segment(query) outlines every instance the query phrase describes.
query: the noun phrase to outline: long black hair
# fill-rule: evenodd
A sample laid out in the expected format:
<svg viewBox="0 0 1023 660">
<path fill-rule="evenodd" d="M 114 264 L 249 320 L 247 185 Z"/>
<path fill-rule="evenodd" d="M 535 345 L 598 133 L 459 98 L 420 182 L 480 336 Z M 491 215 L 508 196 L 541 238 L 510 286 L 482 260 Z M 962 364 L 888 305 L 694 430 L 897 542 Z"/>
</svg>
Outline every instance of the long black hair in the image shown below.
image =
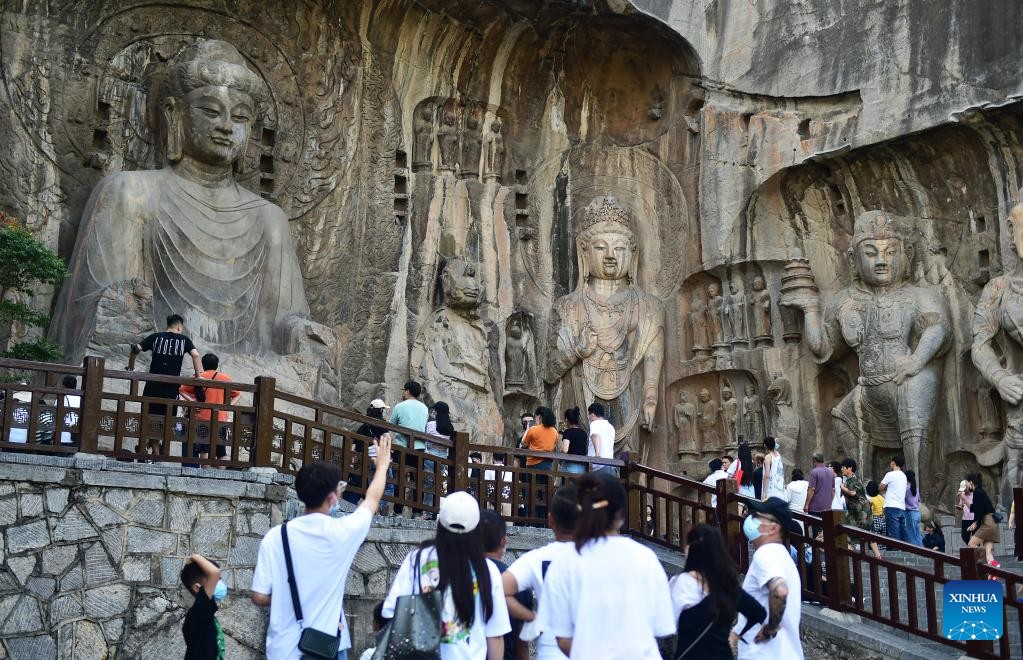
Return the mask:
<svg viewBox="0 0 1023 660">
<path fill-rule="evenodd" d="M 742 475 L 740 481 L 740 485 L 748 486 L 753 483 L 753 473 L 755 469 L 751 447 L 748 442 L 741 442 L 738 447 L 737 455 L 742 471 Z"/>
<path fill-rule="evenodd" d="M 442 591 L 449 587 L 459 621 L 469 627 L 473 624 L 475 615 L 475 591 L 474 586 L 478 587 L 478 592 L 482 602 L 484 619 L 489 620 L 493 613 L 494 605 L 491 590 L 490 572 L 484 554 L 482 536 L 479 524 L 471 531 L 460 534 L 449 531 L 439 524 L 435 539 L 424 541 L 421 545 L 420 553 L 433 545 L 436 549 L 439 571 L 439 582 L 437 588 Z M 473 573 L 478 584 L 474 585 Z"/>
<path fill-rule="evenodd" d="M 557 420 L 555 413 L 550 408 L 541 406 L 536 409 L 535 416 L 541 423 L 544 427 L 551 428 L 556 426 Z"/>
<path fill-rule="evenodd" d="M 703 578 L 705 591 L 711 615 L 716 623 L 729 625 L 734 621 L 740 585 L 736 566 L 725 546 L 722 535 L 718 529 L 706 524 L 699 524 L 692 528 L 686 536 L 687 549 L 684 572 L 697 571 Z"/>
<path fill-rule="evenodd" d="M 454 434 L 455 430 L 452 424 L 448 404 L 442 401 L 437 401 L 432 406 L 436 413 L 435 419 L 437 426 L 437 433 L 450 438 Z"/>
<path fill-rule="evenodd" d="M 617 477 L 605 471 L 583 473 L 577 478 L 578 504 L 579 514 L 575 531 L 575 541 L 577 552 L 581 550 L 588 542 L 605 537 L 620 513 L 624 511 L 626 497 L 624 489 Z"/>
<path fill-rule="evenodd" d="M 917 496 L 917 481 L 915 473 L 913 470 L 906 470 L 905 475 L 907 479 L 908 486 L 913 496 Z"/>
</svg>

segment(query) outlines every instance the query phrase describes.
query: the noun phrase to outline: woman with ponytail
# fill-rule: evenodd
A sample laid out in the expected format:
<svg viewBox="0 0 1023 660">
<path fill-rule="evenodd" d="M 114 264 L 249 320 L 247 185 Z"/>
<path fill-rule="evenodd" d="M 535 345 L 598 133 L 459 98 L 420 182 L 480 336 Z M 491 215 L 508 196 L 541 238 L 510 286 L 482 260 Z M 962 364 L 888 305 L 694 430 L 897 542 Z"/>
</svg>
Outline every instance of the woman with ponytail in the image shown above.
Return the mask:
<svg viewBox="0 0 1023 660">
<path fill-rule="evenodd" d="M 675 633 L 671 600 L 665 571 L 652 550 L 619 534 L 626 516 L 626 494 L 618 478 L 609 472 L 600 471 L 587 473 L 577 478 L 578 516 L 574 537 L 576 552 L 552 564 L 547 574 L 539 608 L 542 629 L 554 635 L 561 650 L 571 659 L 642 660 L 660 660 L 657 639 Z"/>
<path fill-rule="evenodd" d="M 398 596 L 435 590 L 444 592 L 440 654 L 441 660 L 502 660 L 505 636 L 511 628 L 500 572 L 496 565 L 485 557 L 480 527 L 480 510 L 475 498 L 462 490 L 440 499 L 436 537 L 423 543 L 407 555 L 398 571 L 382 609 L 384 618 L 393 618 Z"/>
</svg>

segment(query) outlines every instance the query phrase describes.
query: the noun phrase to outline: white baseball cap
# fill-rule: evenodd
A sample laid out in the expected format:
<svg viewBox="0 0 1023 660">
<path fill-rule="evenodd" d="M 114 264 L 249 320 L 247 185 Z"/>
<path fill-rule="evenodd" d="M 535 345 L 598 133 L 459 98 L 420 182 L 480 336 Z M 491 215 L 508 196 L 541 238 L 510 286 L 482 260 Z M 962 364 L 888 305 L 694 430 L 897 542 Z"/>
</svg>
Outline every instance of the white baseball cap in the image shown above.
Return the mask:
<svg viewBox="0 0 1023 660">
<path fill-rule="evenodd" d="M 381 409 L 388 409 L 389 407 L 382 399 L 378 398 L 371 401 L 370 406 L 374 408 Z"/>
<path fill-rule="evenodd" d="M 448 496 L 440 498 L 438 521 L 446 530 L 456 534 L 464 534 L 472 531 L 477 527 L 480 520 L 480 511 L 479 506 L 475 498 L 466 491 L 458 491 Z"/>
</svg>

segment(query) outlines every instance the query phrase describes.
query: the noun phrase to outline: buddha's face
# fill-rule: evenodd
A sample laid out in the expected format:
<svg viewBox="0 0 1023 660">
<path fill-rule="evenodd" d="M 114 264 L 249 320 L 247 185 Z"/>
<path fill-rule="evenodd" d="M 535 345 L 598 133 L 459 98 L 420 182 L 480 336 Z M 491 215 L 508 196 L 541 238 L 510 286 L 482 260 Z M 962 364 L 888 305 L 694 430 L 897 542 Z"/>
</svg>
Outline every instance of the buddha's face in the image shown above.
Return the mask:
<svg viewBox="0 0 1023 660">
<path fill-rule="evenodd" d="M 446 266 L 442 278 L 442 282 L 445 303 L 449 306 L 459 308 L 475 308 L 482 302 L 483 289 L 476 276 L 476 270 L 474 265 L 461 260 L 450 260 Z"/>
<path fill-rule="evenodd" d="M 765 287 L 765 283 L 762 277 L 755 277 L 752 282 L 752 286 L 755 291 L 763 291 Z"/>
<path fill-rule="evenodd" d="M 680 392 L 679 397 L 679 402 L 680 404 L 684 404 L 688 403 L 688 397 L 687 393 L 683 391 L 684 392 Z"/>
<path fill-rule="evenodd" d="M 594 235 L 585 248 L 589 274 L 591 278 L 610 280 L 619 280 L 628 276 L 633 257 L 633 248 L 629 237 L 623 234 L 607 232 Z"/>
<path fill-rule="evenodd" d="M 905 254 L 903 244 L 900 239 L 868 239 L 862 241 L 856 246 L 853 257 L 855 265 L 863 282 L 870 286 L 888 286 L 901 280 L 905 273 Z"/>
<path fill-rule="evenodd" d="M 727 401 L 731 400 L 733 395 L 732 391 L 727 389 L 722 391 L 722 400 Z"/>
<path fill-rule="evenodd" d="M 719 285 L 715 283 L 710 283 L 707 288 L 707 290 L 709 297 L 713 298 L 719 295 L 720 291 Z"/>
<path fill-rule="evenodd" d="M 702 389 L 699 393 L 699 400 L 705 403 L 710 400 L 710 394 L 708 389 Z"/>
<path fill-rule="evenodd" d="M 746 395 L 748 396 L 752 396 L 755 392 L 754 388 L 752 384 L 747 384 L 744 390 Z"/>
<path fill-rule="evenodd" d="M 254 116 L 254 103 L 249 95 L 233 88 L 221 86 L 206 86 L 191 91 L 182 100 L 183 153 L 201 162 L 213 165 L 226 165 L 234 162 L 241 156 L 248 141 Z"/>
<path fill-rule="evenodd" d="M 1007 219 L 1007 225 L 1008 231 L 1012 240 L 1012 248 L 1018 256 L 1023 257 L 1023 204 L 1015 206 L 1011 211 Z"/>
</svg>

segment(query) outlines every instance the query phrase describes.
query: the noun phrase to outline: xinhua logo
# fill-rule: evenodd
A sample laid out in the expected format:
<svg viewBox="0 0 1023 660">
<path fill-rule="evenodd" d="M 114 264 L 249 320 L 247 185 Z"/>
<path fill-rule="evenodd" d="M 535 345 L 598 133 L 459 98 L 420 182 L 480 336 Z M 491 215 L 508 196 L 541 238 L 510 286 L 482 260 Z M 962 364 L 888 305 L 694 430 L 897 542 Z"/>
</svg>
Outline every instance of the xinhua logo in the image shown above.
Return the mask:
<svg viewBox="0 0 1023 660">
<path fill-rule="evenodd" d="M 1000 582 L 985 580 L 959 580 L 947 582 L 944 586 L 943 626 L 946 637 L 951 640 L 997 640 L 1001 637 L 1003 620 L 1003 587 Z"/>
</svg>

